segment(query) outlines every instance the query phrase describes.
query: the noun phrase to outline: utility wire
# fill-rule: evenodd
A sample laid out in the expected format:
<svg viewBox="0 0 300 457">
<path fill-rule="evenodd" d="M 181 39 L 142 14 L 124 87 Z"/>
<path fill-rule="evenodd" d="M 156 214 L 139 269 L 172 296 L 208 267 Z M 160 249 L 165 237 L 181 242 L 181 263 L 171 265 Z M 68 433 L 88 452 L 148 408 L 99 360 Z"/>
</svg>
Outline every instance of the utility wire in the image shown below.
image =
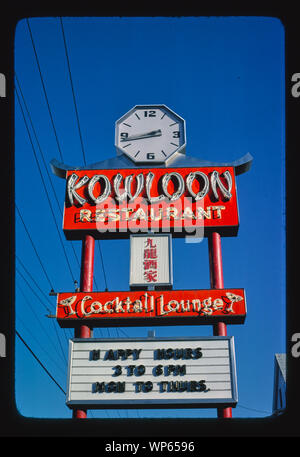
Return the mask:
<svg viewBox="0 0 300 457">
<path fill-rule="evenodd" d="M 16 257 L 19 262 L 27 274 L 31 279 L 34 283 L 35 285 L 44 296 L 45 298 L 48 302 L 53 309 L 53 304 L 45 294 L 41 288 L 39 286 L 35 280 L 27 269 L 24 265 L 20 258 L 16 255 Z"/>
<path fill-rule="evenodd" d="M 47 189 L 43 176 L 38 160 L 36 154 L 32 139 L 30 133 L 25 116 L 20 100 L 18 93 L 15 87 L 15 90 L 22 114 L 29 138 L 32 148 L 36 162 L 39 172 L 44 188 L 50 208 L 53 218 L 58 234 L 61 243 L 65 256 L 68 266 L 73 282 L 74 284 L 75 280 L 69 261 L 61 236 L 57 223 L 54 212 Z"/>
<path fill-rule="evenodd" d="M 54 320 L 51 322 L 53 322 L 53 326 L 56 334 L 57 339 L 59 343 L 60 348 L 65 362 L 67 366 L 68 363 L 66 358 L 65 353 L 63 349 L 59 335 L 57 331 L 57 330 Z"/>
<path fill-rule="evenodd" d="M 29 120 L 35 139 L 42 158 L 43 163 L 53 192 L 55 197 L 56 202 L 61 215 L 63 218 L 63 212 L 60 205 L 55 189 L 53 185 L 51 177 L 49 173 L 47 165 L 45 160 L 44 155 L 39 142 L 37 136 L 32 120 L 31 116 L 28 109 L 19 81 L 17 77 L 17 74 L 15 72 L 15 77 L 17 82 L 19 91 Z M 74 255 L 78 265 L 80 268 L 80 263 L 77 256 L 72 240 L 71 242 L 71 246 L 73 250 Z"/>
<path fill-rule="evenodd" d="M 19 92 L 21 96 L 26 112 L 28 118 L 35 138 L 39 151 L 43 161 L 44 166 L 48 176 L 56 201 L 58 207 L 61 214 L 62 214 L 62 210 L 56 193 L 50 176 L 42 150 L 39 142 L 37 136 L 33 123 L 32 119 L 27 106 L 19 80 L 16 73 L 15 72 L 15 77 L 18 87 Z"/>
<path fill-rule="evenodd" d="M 124 332 L 120 327 L 119 330 L 119 331 L 125 335 L 125 337 L 128 337 L 129 339 L 129 335 Z"/>
<path fill-rule="evenodd" d="M 16 83 L 17 81 L 19 91 L 26 111 L 32 130 L 39 150 L 41 155 L 44 166 L 49 179 L 50 184 L 55 197 L 56 202 L 61 215 L 63 218 L 63 212 L 60 206 L 56 192 L 51 179 L 45 159 L 39 142 L 37 136 L 33 123 L 32 119 L 27 106 L 21 87 L 20 83 L 17 77 L 17 75 L 15 72 Z M 79 267 L 80 269 L 80 263 L 74 247 L 74 245 L 72 241 L 70 241 L 73 252 L 76 260 Z M 96 283 L 95 277 L 94 279 L 95 283 Z M 19 102 L 20 104 L 20 99 Z M 98 289 L 97 285 L 96 286 Z"/>
<path fill-rule="evenodd" d="M 49 308 L 48 308 L 40 297 L 39 297 L 30 284 L 24 276 L 19 270 L 16 266 L 16 270 L 20 275 L 26 283 L 30 289 L 31 289 L 33 293 L 38 299 L 45 308 L 48 313 L 50 313 L 50 312 Z"/>
<path fill-rule="evenodd" d="M 39 255 L 31 237 L 26 225 L 18 207 L 16 203 L 15 205 L 17 211 L 22 222 L 26 232 L 28 236 L 32 246 L 35 252 L 40 264 L 47 279 L 50 285 L 50 288 L 54 290 L 53 286 L 48 275 L 46 271 Z"/>
<path fill-rule="evenodd" d="M 45 297 L 48 302 L 52 307 L 53 305 L 49 299 L 44 293 L 38 285 L 32 276 L 21 261 L 18 256 L 16 256 L 19 262 L 22 266 L 23 268 L 29 276 L 36 286 Z M 29 283 L 18 269 L 16 266 L 16 270 L 27 284 L 38 299 L 40 300 L 43 305 L 47 310 L 49 312 L 48 308 L 46 306 L 40 298 L 36 293 Z M 57 330 L 54 324 L 54 329 L 56 333 L 61 350 L 65 363 L 67 364 L 67 362 L 64 351 L 63 350 L 59 336 L 57 333 Z M 68 342 L 67 335 L 66 337 L 65 328 L 64 330 L 63 328 L 66 341 L 67 342 Z M 30 305 L 31 310 L 32 309 L 33 312 L 33 310 Z"/>
<path fill-rule="evenodd" d="M 62 17 L 60 17 L 60 22 L 63 39 L 64 45 L 65 54 L 67 63 L 70 82 L 73 99 L 76 118 L 81 146 L 83 157 L 84 165 L 86 165 L 86 156 L 83 141 L 80 124 L 79 116 L 76 99 L 71 69 L 70 63 L 67 46 L 63 23 Z M 98 245 L 101 261 L 103 271 L 106 290 L 107 291 L 108 290 L 107 283 L 106 275 L 104 265 L 103 258 L 102 254 L 99 239 L 98 241 Z"/>
<path fill-rule="evenodd" d="M 61 149 L 59 144 L 58 139 L 57 133 L 55 127 L 45 86 L 36 49 L 31 30 L 28 19 L 26 19 L 30 35 L 35 56 L 38 68 L 43 89 L 49 113 L 57 144 L 60 154 L 61 160 L 63 160 Z M 72 90 L 79 132 L 82 148 L 84 158 L 84 162 L 86 165 L 85 155 L 82 138 L 80 127 L 79 120 L 78 112 L 76 103 L 74 90 L 71 73 L 68 55 L 66 46 L 64 30 L 63 29 L 62 20 L 61 22 L 63 35 L 64 39 L 66 55 L 67 59 Z M 15 74 L 18 84 L 20 93 L 22 97 L 25 108 L 29 117 L 30 122 L 40 151 L 42 156 L 45 167 L 47 169 L 41 148 L 40 148 L 30 116 L 21 90 L 19 82 Z M 73 243 L 71 241 L 71 245 L 77 262 L 80 267 L 80 263 L 76 254 Z M 57 203 L 60 209 L 56 194 L 53 187 L 52 183 L 47 170 L 47 172 Z M 18 95 L 17 90 L 16 92 L 19 102 L 24 119 L 26 125 L 25 118 Z M 72 277 L 74 283 L 75 281 L 68 259 L 67 258 L 68 264 Z M 31 139 L 30 140 L 34 151 L 34 148 Z M 28 128 L 27 127 L 28 135 L 30 136 Z M 65 251 L 63 244 L 62 245 L 65 253 Z M 61 240 L 61 238 L 59 232 L 59 236 Z"/>
<path fill-rule="evenodd" d="M 37 136 L 27 105 L 23 94 L 19 80 L 16 73 L 15 72 L 15 76 L 18 87 L 28 118 L 39 150 L 42 158 L 43 163 L 49 179 L 56 201 L 57 204 L 61 215 L 63 218 L 63 213 L 60 206 L 56 192 L 51 179 L 41 147 L 39 142 Z M 77 255 L 75 250 L 73 242 L 71 240 L 71 246 L 76 260 L 79 267 L 80 269 L 80 263 Z M 20 99 L 19 99 L 17 91 L 16 92 L 17 96 L 20 106 Z M 26 122 L 24 116 L 24 112 L 22 112 L 24 120 L 26 126 Z M 95 283 L 97 288 L 98 288 L 95 277 L 94 279 Z M 28 127 L 27 129 L 29 137 L 30 136 Z M 36 161 L 38 165 L 37 157 Z M 50 287 L 53 289 L 53 286 Z M 32 145 L 32 140 L 31 143 Z"/>
<path fill-rule="evenodd" d="M 35 310 L 31 304 L 31 303 L 24 292 L 19 283 L 17 283 L 17 286 L 22 294 L 25 301 L 25 302 L 30 309 L 33 314 L 37 320 L 44 334 L 47 338 L 47 342 L 52 344 L 56 354 L 57 350 L 57 346 L 55 342 L 54 342 L 44 326 L 41 321 Z M 20 319 L 19 315 L 18 314 L 17 318 Z M 61 361 L 64 362 L 64 360 Z"/>
<path fill-rule="evenodd" d="M 53 118 L 50 107 L 47 95 L 43 77 L 40 66 L 39 61 L 36 50 L 32 34 L 28 19 L 26 19 L 27 24 L 32 44 L 36 60 L 43 89 L 44 94 L 46 101 L 52 125 L 60 155 L 61 160 L 63 161 L 62 151 L 61 150 L 58 139 L 56 130 L 54 124 Z"/>
<path fill-rule="evenodd" d="M 272 414 L 269 411 L 261 410 L 248 407 L 238 404 L 237 403 L 237 407 L 243 408 L 248 410 L 257 412 L 261 413 Z"/>
<path fill-rule="evenodd" d="M 33 48 L 38 69 L 44 94 L 48 110 L 61 159 L 63 162 L 63 157 L 54 123 L 53 116 L 51 110 L 39 61 L 32 33 L 28 19 L 26 19 L 27 24 Z M 86 166 L 86 158 L 81 131 L 77 106 L 73 82 L 65 35 L 62 18 L 60 18 L 60 21 L 64 45 L 68 68 L 73 99 L 80 140 L 83 156 L 84 163 Z M 17 76 L 15 74 L 19 89 L 31 126 L 46 170 L 59 210 L 61 211 L 57 196 L 52 183 L 38 139 L 22 92 Z M 33 144 L 17 91 L 16 92 L 26 127 L 32 147 L 36 161 L 44 186 L 56 227 L 58 229 L 50 200 L 35 152 Z M 46 368 L 34 353 L 18 332 L 16 330 L 16 334 L 46 372 L 62 391 L 65 395 L 65 392 Z M 39 256 L 25 223 L 18 208 L 17 208 L 20 217 L 45 274 L 52 289 L 54 289 Z M 108 290 L 105 270 L 101 248 L 98 241 L 98 245 L 103 272 L 106 290 Z M 62 242 L 63 248 L 70 271 L 72 278 L 75 283 L 74 278 L 64 247 Z M 37 287 L 41 290 L 30 274 L 28 272 L 21 261 L 18 259 L 24 269 L 29 275 Z M 22 272 L 18 271 L 36 296 L 41 301 L 28 282 L 21 273 Z M 76 259 L 79 264 L 73 245 L 72 246 Z M 62 241 L 59 233 L 60 240 Z"/>
<path fill-rule="evenodd" d="M 47 356 L 52 362 L 61 373 L 63 375 L 65 375 L 65 363 L 64 366 L 64 370 L 58 363 L 57 356 L 56 359 L 52 358 L 51 354 L 44 348 L 41 345 L 41 343 L 35 336 L 20 317 L 21 316 L 17 316 L 17 321 L 19 321 L 27 332 L 29 333 L 31 338 L 38 344 L 40 348 Z M 56 351 L 54 354 L 56 355 Z"/>
<path fill-rule="evenodd" d="M 17 254 L 16 257 L 19 262 L 24 270 L 33 282 L 35 285 L 43 295 L 52 308 L 53 310 L 53 304 L 46 295 L 43 291 L 39 286 L 31 274 L 25 266 Z M 67 339 L 66 332 L 65 334 L 66 329 L 63 329 L 65 335 L 66 341 Z M 25 279 L 22 275 L 23 279 Z M 47 311 L 49 312 L 48 308 Z M 28 281 L 27 284 L 29 284 Z M 21 274 L 20 271 L 19 273 Z"/>
<path fill-rule="evenodd" d="M 35 285 L 43 295 L 47 301 L 51 306 L 53 309 L 53 304 L 45 294 L 39 286 L 35 280 L 27 269 L 24 265 L 20 258 L 16 255 L 16 257 L 23 268 Z M 63 329 L 66 341 L 68 341 L 68 339 L 66 333 L 66 329 Z M 25 279 L 18 270 L 19 274 L 23 277 L 24 281 Z M 26 281 L 28 285 L 30 284 Z M 64 359 L 65 357 L 63 353 Z M 32 287 L 31 289 L 33 290 Z M 56 332 L 56 327 L 55 330 Z"/>
<path fill-rule="evenodd" d="M 81 131 L 77 106 L 75 94 L 72 77 L 70 64 L 67 47 L 66 41 L 63 24 L 62 18 L 60 16 L 60 22 L 62 33 L 64 45 L 65 52 L 67 63 L 70 81 L 73 98 L 75 111 L 77 122 L 82 151 L 83 155 L 84 165 L 86 165 L 85 151 L 84 148 L 82 136 Z"/>
<path fill-rule="evenodd" d="M 37 361 L 47 374 L 54 382 L 65 395 L 67 394 L 51 374 L 44 365 L 35 354 L 29 346 L 24 340 L 21 336 L 17 330 L 15 330 L 15 332 L 16 334 L 29 351 Z"/>
</svg>

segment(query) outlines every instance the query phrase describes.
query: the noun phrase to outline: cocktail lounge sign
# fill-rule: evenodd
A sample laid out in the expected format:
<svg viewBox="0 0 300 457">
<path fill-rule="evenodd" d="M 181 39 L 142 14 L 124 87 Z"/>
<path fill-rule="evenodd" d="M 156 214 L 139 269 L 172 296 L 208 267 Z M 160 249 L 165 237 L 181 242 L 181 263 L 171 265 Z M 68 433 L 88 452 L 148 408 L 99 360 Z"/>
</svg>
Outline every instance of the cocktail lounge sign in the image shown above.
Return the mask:
<svg viewBox="0 0 300 457">
<path fill-rule="evenodd" d="M 102 327 L 118 325 L 170 325 L 191 324 L 195 325 L 210 324 L 221 321 L 233 324 L 240 324 L 244 322 L 246 315 L 246 304 L 245 291 L 241 289 L 212 289 L 208 290 L 138 291 L 94 292 L 58 293 L 57 298 L 57 307 L 56 316 L 60 327 L 72 327 L 83 323 L 93 326 Z"/>
</svg>

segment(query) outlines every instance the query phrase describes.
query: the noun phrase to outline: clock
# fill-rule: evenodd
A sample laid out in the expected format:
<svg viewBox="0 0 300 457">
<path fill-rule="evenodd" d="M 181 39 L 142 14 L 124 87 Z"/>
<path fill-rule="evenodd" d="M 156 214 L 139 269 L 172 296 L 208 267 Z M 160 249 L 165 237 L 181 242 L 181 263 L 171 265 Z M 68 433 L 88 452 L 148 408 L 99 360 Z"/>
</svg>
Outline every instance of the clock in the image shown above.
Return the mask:
<svg viewBox="0 0 300 457">
<path fill-rule="evenodd" d="M 186 138 L 185 135 L 185 120 L 165 105 L 137 105 L 116 121 L 115 130 L 115 144 L 118 154 L 124 154 L 137 164 L 148 163 L 165 163 L 179 153 L 185 153 Z"/>
</svg>

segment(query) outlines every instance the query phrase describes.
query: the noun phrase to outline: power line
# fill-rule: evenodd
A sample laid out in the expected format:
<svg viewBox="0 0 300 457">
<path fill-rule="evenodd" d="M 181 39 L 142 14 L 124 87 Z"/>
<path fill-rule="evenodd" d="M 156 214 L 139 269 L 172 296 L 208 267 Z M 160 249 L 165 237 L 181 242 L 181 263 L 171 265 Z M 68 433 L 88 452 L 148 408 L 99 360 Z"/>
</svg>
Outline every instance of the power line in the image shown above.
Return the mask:
<svg viewBox="0 0 300 457">
<path fill-rule="evenodd" d="M 66 39 L 63 26 L 62 17 L 60 21 L 64 44 L 68 68 L 76 116 L 84 163 L 86 166 L 86 157 L 83 143 L 75 94 L 69 58 L 67 48 Z M 27 24 L 36 60 L 47 105 L 53 129 L 55 136 L 61 159 L 63 161 L 61 149 L 59 143 L 49 102 L 47 95 L 44 81 L 37 53 L 28 19 L 27 20 Z M 57 204 L 60 210 L 59 203 L 49 175 L 48 171 L 40 145 L 38 141 L 32 121 L 18 81 L 16 76 L 19 88 L 28 117 L 30 121 L 31 125 L 43 162 L 47 172 L 50 183 L 56 199 Z M 25 118 L 17 91 L 16 92 L 22 113 L 29 137 L 35 157 L 41 176 L 55 224 L 56 222 L 45 183 L 44 183 L 39 165 L 29 131 Z M 59 385 L 45 367 L 40 361 L 20 335 L 18 332 L 17 335 L 51 378 L 59 387 L 64 392 Z M 98 241 L 100 257 L 103 271 L 106 290 L 108 290 L 107 285 L 107 281 L 101 248 Z M 67 255 L 66 257 L 73 280 L 74 278 L 68 260 Z M 33 281 L 32 277 L 21 262 L 21 264 Z M 27 283 L 31 287 L 22 274 L 18 271 L 19 273 Z M 26 231 L 30 237 L 29 232 L 26 227 Z M 50 282 L 52 289 L 53 289 L 51 282 Z M 33 282 L 37 285 L 35 281 Z M 64 251 L 66 256 L 65 249 Z M 56 226 L 58 230 L 57 224 Z M 37 250 L 36 253 L 38 255 Z M 35 294 L 38 298 L 37 294 Z M 31 288 L 34 293 L 33 289 Z"/>
<path fill-rule="evenodd" d="M 54 320 L 51 322 L 53 322 L 53 326 L 56 334 L 57 339 L 59 343 L 59 344 L 63 357 L 66 364 L 67 365 L 68 363 L 66 358 L 65 355 L 60 339 L 59 335 L 57 331 L 57 328 L 56 328 Z"/>
<path fill-rule="evenodd" d="M 57 223 L 55 216 L 55 214 L 52 206 L 47 188 L 44 179 L 38 160 L 30 133 L 26 120 L 25 116 L 16 87 L 15 90 L 19 104 L 22 114 L 27 131 L 32 148 L 38 169 L 44 188 L 48 202 L 53 218 L 58 234 L 64 253 L 68 266 L 73 282 L 74 284 L 75 280 L 69 261 L 63 242 L 61 236 Z"/>
<path fill-rule="evenodd" d="M 18 282 L 17 286 L 22 294 L 25 301 L 25 302 L 30 309 L 33 314 L 37 320 L 44 334 L 46 335 L 48 344 L 50 341 L 55 351 L 55 353 L 57 352 L 57 348 L 56 344 L 48 333 L 46 329 L 42 323 L 39 316 L 37 314 L 31 303 L 24 292 L 19 283 Z M 17 318 L 20 319 L 19 314 L 19 312 Z M 63 362 L 64 362 L 63 358 L 62 361 Z"/>
<path fill-rule="evenodd" d="M 53 291 L 54 290 L 53 286 L 48 275 L 46 271 L 39 255 L 31 237 L 23 218 L 17 204 L 15 204 L 17 211 L 22 222 L 26 232 L 28 236 L 32 246 L 35 252 L 40 264 L 47 279 L 50 285 L 50 287 Z"/>
<path fill-rule="evenodd" d="M 38 344 L 40 348 L 47 356 L 52 362 L 61 373 L 62 374 L 65 376 L 65 363 L 64 366 L 64 370 L 58 363 L 57 357 L 56 359 L 52 358 L 51 354 L 43 347 L 42 347 L 40 342 L 35 336 L 32 332 L 20 317 L 21 316 L 17 316 L 17 321 L 19 321 L 27 332 L 29 333 L 31 338 Z"/>
<path fill-rule="evenodd" d="M 46 296 L 32 276 L 26 268 L 18 256 L 16 254 L 16 257 L 23 268 L 28 275 L 34 283 L 35 285 L 44 296 L 48 302 L 53 308 L 53 304 L 50 301 L 48 297 Z M 49 310 L 44 303 L 37 294 L 29 283 L 18 269 L 16 266 L 16 270 L 26 283 L 28 286 L 43 305 L 49 313 Z M 57 333 L 57 330 L 54 324 L 54 329 L 60 346 L 64 361 L 67 365 L 67 361 L 63 350 L 59 336 Z M 36 316 L 38 320 L 38 318 L 35 312 L 30 305 L 30 307 L 32 311 Z M 65 331 L 63 328 L 66 341 L 68 341 Z M 26 298 L 23 292 L 21 291 L 25 299 L 27 299 Z"/>
<path fill-rule="evenodd" d="M 61 216 L 63 217 L 63 213 L 60 207 L 59 201 L 49 173 L 41 147 L 39 142 L 37 136 L 27 105 L 16 73 L 15 74 L 16 82 L 17 82 L 19 90 L 29 121 L 36 141 L 40 152 L 45 169 L 49 179 L 50 184 L 54 194 Z M 80 263 L 77 255 L 72 241 L 70 241 L 73 252 L 78 265 L 80 268 Z M 17 96 L 21 109 L 26 127 L 27 127 L 25 119 L 24 113 L 21 106 L 17 91 L 16 92 Z M 30 139 L 34 154 L 35 154 L 35 150 L 34 151 L 33 143 Z M 40 169 L 36 155 L 35 157 L 39 170 Z M 30 136 L 29 129 L 27 128 L 28 135 Z M 96 280 L 94 277 L 94 279 L 97 288 Z M 52 290 L 54 288 L 51 286 Z M 46 194 L 47 192 L 45 188 Z"/>
<path fill-rule="evenodd" d="M 60 17 L 60 22 L 63 39 L 64 45 L 65 54 L 67 63 L 68 70 L 70 82 L 74 105 L 77 123 L 80 140 L 83 157 L 84 165 L 86 165 L 86 156 L 83 141 L 80 124 L 79 117 L 76 100 L 75 92 L 74 88 L 72 75 L 70 63 L 67 46 L 66 40 L 63 23 L 62 17 Z M 103 271 L 106 290 L 108 290 L 107 283 L 106 274 L 100 244 L 99 239 L 98 241 L 98 245 L 100 256 Z"/>
<path fill-rule="evenodd" d="M 243 408 L 248 410 L 257 412 L 261 413 L 272 414 L 269 411 L 261 410 L 248 407 L 238 404 L 237 403 L 237 407 Z"/>
<path fill-rule="evenodd" d="M 61 159 L 63 162 L 62 152 L 59 143 L 56 130 L 54 124 L 53 118 L 50 107 L 43 78 L 40 66 L 39 61 L 36 50 L 32 34 L 28 19 L 26 19 L 27 24 L 34 52 L 38 68 L 43 90 L 47 105 L 51 121 L 55 136 Z"/>
<path fill-rule="evenodd" d="M 75 94 L 72 77 L 71 70 L 68 53 L 66 41 L 63 24 L 62 18 L 60 16 L 60 21 L 63 39 L 66 58 L 67 62 L 68 70 L 70 81 L 73 98 L 78 128 L 81 145 L 82 152 L 83 154 L 84 164 L 86 165 L 85 151 L 84 148 L 82 136 L 81 131 L 77 106 Z"/>
<path fill-rule="evenodd" d="M 35 285 L 43 295 L 49 304 L 53 307 L 53 305 L 34 279 L 30 273 L 26 268 L 18 256 L 16 254 L 16 257 L 23 268 Z M 39 299 L 41 302 L 41 300 L 34 291 L 30 284 L 28 282 L 16 267 L 16 270 L 22 277 L 27 284 L 31 289 L 33 292 Z M 67 329 L 63 329 L 66 341 L 67 341 L 67 338 L 65 330 Z M 66 364 L 67 362 L 64 353 L 62 349 L 63 356 L 65 360 Z M 59 339 L 59 343 L 62 350 L 61 344 Z M 55 331 L 57 334 L 57 331 L 55 327 Z M 42 302 L 45 307 L 47 306 Z M 48 312 L 50 311 L 46 308 Z"/>
<path fill-rule="evenodd" d="M 32 291 L 34 295 L 35 295 L 45 308 L 48 313 L 50 313 L 50 311 L 49 309 L 42 300 L 37 294 L 34 290 L 30 284 L 24 276 L 19 270 L 16 266 L 16 270 L 20 275 L 26 283 L 28 286 Z"/>
<path fill-rule="evenodd" d="M 16 255 L 16 257 L 23 268 L 27 274 L 31 279 L 34 283 L 35 285 L 44 296 L 45 298 L 48 302 L 53 308 L 53 304 L 50 301 L 49 299 L 42 290 L 39 286 L 35 280 L 32 276 L 31 274 L 26 268 L 20 258 Z"/>
<path fill-rule="evenodd" d="M 19 80 L 16 73 L 15 72 L 15 77 L 18 87 L 26 112 L 28 118 L 35 138 L 44 166 L 49 179 L 50 184 L 54 194 L 58 208 L 62 215 L 62 210 L 56 193 L 47 167 L 43 152 L 39 142 L 37 136 L 33 123 L 25 98 L 23 94 Z"/>
<path fill-rule="evenodd" d="M 55 197 L 59 210 L 62 213 L 55 190 L 52 183 L 40 144 L 38 140 L 34 126 L 18 79 L 16 73 L 15 76 L 23 103 L 26 110 L 29 121 L 39 150 Z M 25 117 L 17 90 L 16 88 L 15 90 L 22 114 L 31 144 L 34 155 L 40 174 L 44 187 L 48 200 L 49 205 L 53 216 L 56 227 L 58 229 L 47 189 L 42 175 L 41 170 L 35 151 L 28 126 Z M 55 134 L 57 141 L 58 141 L 54 124 L 53 117 L 51 113 L 50 107 L 44 83 L 42 74 L 37 55 L 30 28 L 29 24 L 28 22 L 28 26 L 39 70 L 43 88 L 49 112 L 52 124 Z M 54 289 L 52 284 L 49 278 L 43 265 L 40 257 L 35 247 L 31 237 L 24 221 L 18 208 L 17 209 L 21 219 L 39 260 L 45 274 L 49 282 L 51 288 Z M 40 301 L 40 299 L 23 275 L 18 271 L 32 291 L 37 297 Z M 20 262 L 27 273 L 31 278 L 39 289 L 41 292 L 41 290 L 21 261 Z M 72 277 L 74 282 L 74 278 L 68 260 L 67 255 L 65 260 L 67 260 Z M 71 243 L 78 265 L 79 263 L 73 244 Z M 64 357 L 65 358 L 59 338 L 58 339 L 59 343 Z M 60 237 L 60 234 L 58 230 L 59 236 Z M 64 247 L 62 243 L 63 250 Z M 60 150 L 59 143 L 58 145 Z M 64 251 L 66 256 L 65 249 Z"/>
<path fill-rule="evenodd" d="M 26 347 L 33 356 L 44 370 L 47 374 L 52 380 L 59 388 L 66 396 L 66 392 L 63 389 L 51 374 L 44 365 L 35 354 L 29 346 L 24 340 L 21 336 L 17 330 L 15 330 L 15 332 L 16 334 Z"/>
<path fill-rule="evenodd" d="M 45 169 L 52 189 L 56 202 L 61 215 L 63 218 L 63 212 L 60 206 L 60 204 L 49 172 L 48 169 L 44 156 L 42 149 L 38 140 L 31 116 L 26 103 L 25 98 L 22 91 L 20 83 L 17 77 L 17 74 L 15 73 L 16 82 L 17 82 L 19 90 L 29 121 L 39 150 L 41 155 L 44 166 Z M 80 264 L 74 247 L 72 240 L 71 242 L 71 246 L 73 250 L 74 255 L 78 265 L 80 268 Z"/>
<path fill-rule="evenodd" d="M 124 334 L 125 337 L 129 337 L 129 335 L 124 332 L 120 327 L 119 330 L 119 331 Z"/>
<path fill-rule="evenodd" d="M 48 308 L 47 308 L 45 304 L 37 294 L 29 283 L 23 275 L 18 269 L 16 266 L 16 270 L 26 283 L 33 293 L 38 299 L 46 309 L 48 312 L 48 313 L 50 312 Z M 63 350 L 59 336 L 56 328 L 54 324 L 54 329 L 56 333 L 57 338 L 62 354 L 64 361 L 67 365 L 67 362 L 64 351 Z M 67 342 L 67 338 L 65 333 L 65 329 L 64 330 L 64 334 Z M 23 293 L 24 299 L 25 297 Z M 30 305 L 31 311 L 32 309 Z M 24 269 L 24 266 L 23 267 Z"/>
</svg>

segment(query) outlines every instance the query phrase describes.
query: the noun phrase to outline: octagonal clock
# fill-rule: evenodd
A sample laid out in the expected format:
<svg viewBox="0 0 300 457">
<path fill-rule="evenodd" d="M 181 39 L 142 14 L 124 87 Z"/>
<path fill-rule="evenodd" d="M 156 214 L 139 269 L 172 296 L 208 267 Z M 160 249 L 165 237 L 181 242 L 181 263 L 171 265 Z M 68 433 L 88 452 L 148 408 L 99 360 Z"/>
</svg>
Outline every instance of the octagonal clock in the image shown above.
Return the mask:
<svg viewBox="0 0 300 457">
<path fill-rule="evenodd" d="M 165 105 L 136 105 L 116 122 L 115 129 L 115 145 L 119 154 L 124 154 L 137 164 L 148 163 L 165 163 L 179 153 L 185 153 L 186 138 L 185 131 L 185 120 Z"/>
</svg>

